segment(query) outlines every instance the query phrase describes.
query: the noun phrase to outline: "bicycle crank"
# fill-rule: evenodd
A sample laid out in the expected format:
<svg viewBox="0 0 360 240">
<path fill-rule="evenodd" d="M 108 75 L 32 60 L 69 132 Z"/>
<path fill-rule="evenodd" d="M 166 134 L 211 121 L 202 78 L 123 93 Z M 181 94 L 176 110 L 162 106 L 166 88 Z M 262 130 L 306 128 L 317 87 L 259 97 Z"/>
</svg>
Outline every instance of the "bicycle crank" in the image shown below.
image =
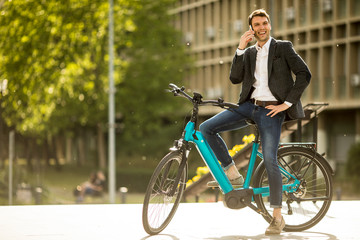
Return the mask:
<svg viewBox="0 0 360 240">
<path fill-rule="evenodd" d="M 245 207 L 251 204 L 253 194 L 253 190 L 251 189 L 242 189 L 238 190 L 234 190 L 226 194 L 225 195 L 224 203 L 225 207 L 227 207 L 231 209 L 240 209 Z"/>
</svg>

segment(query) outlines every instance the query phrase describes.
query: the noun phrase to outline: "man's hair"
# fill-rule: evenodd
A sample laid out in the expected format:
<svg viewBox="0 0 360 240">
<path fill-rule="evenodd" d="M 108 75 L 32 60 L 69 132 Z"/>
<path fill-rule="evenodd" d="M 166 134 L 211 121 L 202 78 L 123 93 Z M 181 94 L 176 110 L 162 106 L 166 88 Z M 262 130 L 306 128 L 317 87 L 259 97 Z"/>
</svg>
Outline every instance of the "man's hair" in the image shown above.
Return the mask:
<svg viewBox="0 0 360 240">
<path fill-rule="evenodd" d="M 248 20 L 249 22 L 249 26 L 252 26 L 252 19 L 257 16 L 264 17 L 266 17 L 270 23 L 270 18 L 268 13 L 263 9 L 258 9 L 254 11 L 249 15 Z"/>
</svg>

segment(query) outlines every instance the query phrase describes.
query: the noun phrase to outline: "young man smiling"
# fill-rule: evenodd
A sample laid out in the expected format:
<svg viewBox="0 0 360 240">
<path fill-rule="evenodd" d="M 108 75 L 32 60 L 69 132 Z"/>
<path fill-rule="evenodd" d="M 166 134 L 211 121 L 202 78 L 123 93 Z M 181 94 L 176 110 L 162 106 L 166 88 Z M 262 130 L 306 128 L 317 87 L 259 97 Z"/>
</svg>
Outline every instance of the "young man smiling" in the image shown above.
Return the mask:
<svg viewBox="0 0 360 240">
<path fill-rule="evenodd" d="M 233 84 L 243 83 L 239 101 L 239 107 L 233 111 L 224 111 L 209 119 L 200 125 L 200 129 L 220 162 L 232 184 L 243 184 L 243 178 L 239 173 L 228 151 L 225 143 L 219 133 L 226 131 L 238 129 L 247 126 L 246 120 L 251 120 L 255 122 L 259 129 L 265 165 L 268 175 L 270 191 L 270 207 L 274 208 L 272 221 L 266 230 L 265 235 L 280 234 L 285 225 L 281 212 L 282 202 L 282 177 L 277 162 L 277 151 L 280 139 L 282 124 L 285 118 L 293 119 L 304 118 L 304 113 L 300 100 L 301 95 L 310 82 L 311 74 L 306 64 L 293 48 L 291 42 L 276 40 L 270 36 L 271 27 L 269 15 L 261 8 L 251 13 L 249 17 L 249 30 L 242 35 L 231 66 L 230 79 Z M 255 45 L 246 49 L 247 45 L 255 38 L 257 41 Z M 213 186 L 214 182 L 207 184 Z M 295 78 L 291 77 L 293 72 Z"/>
</svg>

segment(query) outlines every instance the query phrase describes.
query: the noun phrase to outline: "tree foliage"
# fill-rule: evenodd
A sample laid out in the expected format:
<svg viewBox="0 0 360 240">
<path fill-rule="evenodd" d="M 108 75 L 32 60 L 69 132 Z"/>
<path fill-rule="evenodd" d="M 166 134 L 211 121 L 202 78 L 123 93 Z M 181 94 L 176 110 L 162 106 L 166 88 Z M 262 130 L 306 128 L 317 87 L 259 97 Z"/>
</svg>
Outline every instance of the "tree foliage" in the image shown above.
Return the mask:
<svg viewBox="0 0 360 240">
<path fill-rule="evenodd" d="M 0 22 L 0 39 L 7 39 L 0 42 L 0 79 L 7 81 L 7 89 L 2 98 L 3 115 L 8 125 L 16 127 L 17 131 L 25 135 L 44 136 L 48 134 L 54 134 L 65 129 L 70 129 L 76 126 L 90 124 L 100 120 L 104 120 L 106 107 L 105 90 L 107 66 L 105 60 L 107 48 L 107 4 L 102 1 L 94 0 L 39 1 L 35 0 L 7 1 L 1 9 Z"/>
<path fill-rule="evenodd" d="M 101 0 L 14 0 L 5 2 L 0 9 L 0 82 L 7 82 L 7 87 L 0 97 L 2 116 L 8 125 L 15 127 L 18 132 L 26 136 L 45 137 L 64 131 L 72 131 L 81 126 L 93 127 L 97 124 L 107 122 L 108 66 L 108 2 Z M 188 63 L 184 47 L 181 43 L 180 33 L 173 29 L 171 16 L 167 12 L 175 1 L 171 0 L 152 1 L 148 0 L 114 0 L 116 67 L 115 79 L 117 88 L 117 112 L 122 114 L 124 125 L 124 136 L 134 134 L 140 138 L 155 129 L 159 129 L 164 116 L 168 116 L 174 110 L 163 91 L 169 82 L 179 82 L 183 77 L 183 71 Z"/>
<path fill-rule="evenodd" d="M 360 142 L 356 142 L 358 143 L 354 143 L 350 148 L 347 155 L 346 170 L 347 173 L 350 178 L 352 178 L 354 183 L 358 186 L 359 183 L 360 185 L 360 178 L 359 174 L 360 170 L 360 163 L 359 159 L 360 153 Z M 357 188 L 356 190 L 359 192 L 360 192 L 358 188 L 357 186 Z"/>
<path fill-rule="evenodd" d="M 125 124 L 124 136 L 127 140 L 152 135 L 159 134 L 159 130 L 164 129 L 164 122 L 171 122 L 174 113 L 178 112 L 179 107 L 174 100 L 171 94 L 164 93 L 170 83 L 180 83 L 184 77 L 185 70 L 191 66 L 191 62 L 189 58 L 186 54 L 185 44 L 182 43 L 180 33 L 175 30 L 172 25 L 173 17 L 167 13 L 174 2 L 173 0 L 156 1 L 148 0 L 138 1 L 133 6 L 133 22 L 136 29 L 127 35 L 131 46 L 124 52 L 129 62 L 124 77 L 124 81 L 118 85 L 118 109 L 123 115 L 123 120 Z"/>
</svg>

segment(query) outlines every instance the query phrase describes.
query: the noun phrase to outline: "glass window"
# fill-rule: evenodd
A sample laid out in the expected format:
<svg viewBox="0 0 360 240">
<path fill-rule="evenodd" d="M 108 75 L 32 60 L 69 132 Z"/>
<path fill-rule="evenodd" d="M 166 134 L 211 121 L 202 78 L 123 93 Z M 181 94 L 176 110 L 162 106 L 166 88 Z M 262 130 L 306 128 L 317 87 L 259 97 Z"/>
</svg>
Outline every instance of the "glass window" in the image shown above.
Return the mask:
<svg viewBox="0 0 360 240">
<path fill-rule="evenodd" d="M 283 1 L 281 0 L 277 0 L 275 7 L 276 5 L 276 12 L 275 10 L 276 17 L 274 16 L 275 21 L 276 19 L 277 25 L 278 30 L 283 29 L 284 25 L 283 27 L 283 20 L 284 22 L 283 15 L 283 3 L 282 5 Z"/>
<path fill-rule="evenodd" d="M 333 39 L 333 34 L 332 27 L 327 27 L 323 29 L 323 41 L 328 41 Z"/>
<path fill-rule="evenodd" d="M 340 25 L 336 27 L 336 38 L 346 38 L 346 34 L 347 36 L 346 32 L 347 28 L 345 24 L 341 25 Z"/>
<path fill-rule="evenodd" d="M 320 4 L 319 0 L 314 0 L 312 1 L 311 2 L 311 6 L 312 4 L 311 11 L 311 21 L 312 19 L 311 23 L 318 23 L 320 19 L 320 13 L 319 15 L 320 8 Z"/>
<path fill-rule="evenodd" d="M 299 22 L 301 26 L 302 26 L 306 25 L 307 21 L 305 20 L 307 20 L 306 7 L 306 1 L 304 0 L 300 0 L 299 5 Z"/>
<path fill-rule="evenodd" d="M 337 85 L 336 89 L 338 98 L 346 98 L 346 76 L 345 71 L 346 61 L 346 45 L 344 44 L 340 44 L 342 45 L 337 44 L 336 47 L 336 65 L 337 81 L 336 85 Z"/>
<path fill-rule="evenodd" d="M 346 17 L 346 15 L 347 1 L 345 0 L 338 0 L 337 3 L 337 17 L 338 19 L 342 19 Z"/>
<path fill-rule="evenodd" d="M 359 16 L 360 14 L 360 1 L 358 0 L 352 0 L 351 3 L 351 15 L 354 16 Z"/>
<path fill-rule="evenodd" d="M 324 77 L 324 85 L 325 95 L 327 99 L 331 99 L 333 97 L 334 81 L 332 75 L 332 69 L 333 71 L 332 64 L 333 55 L 332 52 L 332 47 L 325 47 L 323 50 L 323 55 L 322 66 Z"/>
</svg>

